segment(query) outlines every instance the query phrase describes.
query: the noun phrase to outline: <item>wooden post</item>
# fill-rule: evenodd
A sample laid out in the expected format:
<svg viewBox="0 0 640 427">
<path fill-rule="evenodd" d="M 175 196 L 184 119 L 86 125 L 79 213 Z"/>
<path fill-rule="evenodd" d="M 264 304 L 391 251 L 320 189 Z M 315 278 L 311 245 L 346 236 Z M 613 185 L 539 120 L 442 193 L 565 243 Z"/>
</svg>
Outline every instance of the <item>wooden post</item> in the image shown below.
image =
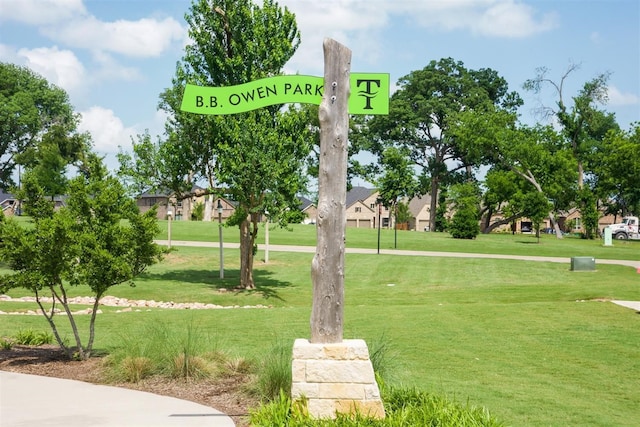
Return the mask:
<svg viewBox="0 0 640 427">
<path fill-rule="evenodd" d="M 311 343 L 341 343 L 343 336 L 345 232 L 346 224 L 346 193 L 349 119 L 348 108 L 351 50 L 332 39 L 325 39 L 323 44 L 325 68 L 324 77 L 324 93 L 319 109 L 319 119 L 321 128 L 319 170 L 319 193 L 317 219 L 317 248 L 312 263 L 313 300 L 311 319 Z"/>
</svg>

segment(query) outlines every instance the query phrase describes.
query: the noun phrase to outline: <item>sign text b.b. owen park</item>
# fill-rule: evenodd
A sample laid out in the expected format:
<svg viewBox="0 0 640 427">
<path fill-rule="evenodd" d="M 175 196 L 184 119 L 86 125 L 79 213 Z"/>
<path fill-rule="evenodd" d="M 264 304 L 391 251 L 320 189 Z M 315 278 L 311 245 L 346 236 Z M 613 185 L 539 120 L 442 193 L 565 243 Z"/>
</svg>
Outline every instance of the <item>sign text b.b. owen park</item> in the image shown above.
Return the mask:
<svg viewBox="0 0 640 427">
<path fill-rule="evenodd" d="M 283 75 L 252 81 L 241 85 L 218 87 L 204 87 L 187 84 L 182 101 L 181 110 L 188 112 L 202 114 L 222 115 L 240 113 L 272 105 L 291 103 L 302 103 L 320 105 L 324 89 L 324 81 L 322 77 L 298 75 Z M 351 73 L 350 78 L 351 93 L 348 103 L 349 114 L 366 115 L 383 115 L 388 114 L 389 96 L 389 74 L 383 73 Z"/>
</svg>

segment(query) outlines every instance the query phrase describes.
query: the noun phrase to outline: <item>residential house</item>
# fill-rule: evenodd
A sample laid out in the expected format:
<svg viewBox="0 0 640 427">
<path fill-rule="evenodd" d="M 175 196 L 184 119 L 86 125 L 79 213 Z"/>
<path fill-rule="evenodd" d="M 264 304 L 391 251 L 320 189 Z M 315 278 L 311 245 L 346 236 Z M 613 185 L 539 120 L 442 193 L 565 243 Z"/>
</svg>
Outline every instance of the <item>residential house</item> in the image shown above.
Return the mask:
<svg viewBox="0 0 640 427">
<path fill-rule="evenodd" d="M 0 206 L 5 216 L 10 216 L 16 214 L 21 214 L 17 212 L 18 204 L 16 199 L 14 195 L 0 191 Z"/>
<path fill-rule="evenodd" d="M 415 197 L 408 202 L 409 210 L 412 216 L 409 222 L 409 229 L 417 231 L 429 231 L 429 225 L 431 216 L 430 213 L 430 202 L 431 198 L 429 194 L 421 196 Z"/>
<path fill-rule="evenodd" d="M 393 226 L 393 216 L 388 207 L 382 206 L 378 203 L 379 191 L 360 186 L 356 186 L 346 193 L 346 215 L 347 227 L 368 228 L 378 228 L 378 218 L 380 218 L 380 222 L 383 228 Z"/>
<path fill-rule="evenodd" d="M 299 206 L 301 211 L 305 216 L 305 220 L 303 220 L 303 224 L 315 224 L 317 219 L 317 206 L 310 200 L 302 196 L 298 196 L 300 204 Z"/>
<path fill-rule="evenodd" d="M 148 212 L 153 206 L 157 206 L 157 218 L 163 220 L 168 218 L 170 212 L 173 220 L 191 220 L 191 214 L 194 208 L 197 203 L 204 203 L 204 189 L 198 186 L 194 186 L 191 193 L 196 195 L 179 200 L 169 191 L 161 191 L 153 193 L 144 193 L 138 196 L 136 203 L 141 213 Z"/>
</svg>

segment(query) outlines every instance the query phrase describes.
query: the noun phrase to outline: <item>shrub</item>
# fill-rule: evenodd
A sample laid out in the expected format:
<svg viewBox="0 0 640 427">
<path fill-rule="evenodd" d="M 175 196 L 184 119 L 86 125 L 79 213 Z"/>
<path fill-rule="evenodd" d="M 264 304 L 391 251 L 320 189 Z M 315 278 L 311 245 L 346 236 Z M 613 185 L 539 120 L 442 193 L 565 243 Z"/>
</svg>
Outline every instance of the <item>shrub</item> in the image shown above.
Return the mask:
<svg viewBox="0 0 640 427">
<path fill-rule="evenodd" d="M 210 346 L 208 341 L 191 322 L 180 334 L 162 323 L 155 323 L 146 327 L 142 334 L 125 331 L 121 336 L 122 345 L 112 353 L 106 362 L 107 370 L 107 378 L 112 380 L 136 382 L 145 377 L 156 374 L 188 380 L 210 377 L 215 371 L 217 366 L 221 372 L 226 368 L 228 358 L 221 352 L 213 351 L 206 351 Z"/>
<path fill-rule="evenodd" d="M 256 393 L 260 398 L 269 401 L 277 399 L 283 393 L 290 396 L 291 390 L 292 374 L 291 370 L 292 362 L 292 358 L 291 347 L 280 343 L 273 347 L 265 356 L 261 362 L 256 380 L 252 391 Z"/>
<path fill-rule="evenodd" d="M 391 366 L 395 359 L 392 352 L 389 340 L 383 334 L 379 339 L 372 342 L 369 348 L 370 358 L 372 366 L 378 380 L 388 381 L 392 371 Z"/>
<path fill-rule="evenodd" d="M 432 395 L 414 388 L 383 388 L 381 392 L 385 404 L 386 418 L 380 420 L 368 418 L 358 414 L 351 415 L 341 414 L 337 416 L 335 420 L 324 419 L 318 420 L 309 418 L 301 407 L 295 406 L 287 396 L 281 393 L 278 398 L 269 403 L 258 408 L 250 413 L 250 425 L 255 426 L 313 427 L 363 427 L 430 426 L 453 427 L 499 427 L 505 425 L 497 420 L 484 408 L 460 404 L 445 397 Z"/>
<path fill-rule="evenodd" d="M 191 354 L 181 353 L 174 357 L 172 366 L 171 366 L 170 371 L 171 377 L 188 380 L 206 378 L 210 376 L 211 370 L 206 360 L 202 357 Z"/>
<path fill-rule="evenodd" d="M 455 208 L 455 213 L 449 226 L 448 230 L 454 238 L 461 239 L 473 239 L 480 233 L 479 218 L 479 191 L 476 185 L 471 183 L 453 185 L 451 189 L 450 199 Z"/>
<path fill-rule="evenodd" d="M 11 339 L 3 338 L 1 339 L 0 340 L 0 349 L 5 350 L 11 350 L 14 344 L 14 343 Z"/>
<path fill-rule="evenodd" d="M 35 331 L 31 329 L 22 330 L 17 333 L 14 338 L 15 344 L 23 345 L 38 346 L 46 344 L 49 344 L 53 342 L 53 335 L 50 333 L 42 331 Z"/>
<path fill-rule="evenodd" d="M 138 357 L 127 356 L 120 364 L 120 371 L 122 375 L 122 379 L 127 382 L 137 383 L 143 379 L 151 375 L 154 369 L 154 365 L 150 358 L 140 356 Z"/>
</svg>

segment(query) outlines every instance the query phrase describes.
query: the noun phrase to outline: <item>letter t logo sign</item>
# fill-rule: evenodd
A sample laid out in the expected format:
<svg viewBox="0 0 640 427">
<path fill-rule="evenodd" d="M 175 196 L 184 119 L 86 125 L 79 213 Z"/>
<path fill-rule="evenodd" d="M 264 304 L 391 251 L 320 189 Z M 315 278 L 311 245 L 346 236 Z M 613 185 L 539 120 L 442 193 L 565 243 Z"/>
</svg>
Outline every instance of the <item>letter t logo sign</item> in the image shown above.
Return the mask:
<svg viewBox="0 0 640 427">
<path fill-rule="evenodd" d="M 362 83 L 365 83 L 365 90 L 360 90 L 357 96 L 362 96 L 366 98 L 366 104 L 364 108 L 365 110 L 369 110 L 373 109 L 371 105 L 371 100 L 377 95 L 378 91 L 372 92 L 372 84 L 375 84 L 379 89 L 381 85 L 379 79 L 358 79 L 356 82 L 357 87 L 360 87 Z"/>
</svg>

